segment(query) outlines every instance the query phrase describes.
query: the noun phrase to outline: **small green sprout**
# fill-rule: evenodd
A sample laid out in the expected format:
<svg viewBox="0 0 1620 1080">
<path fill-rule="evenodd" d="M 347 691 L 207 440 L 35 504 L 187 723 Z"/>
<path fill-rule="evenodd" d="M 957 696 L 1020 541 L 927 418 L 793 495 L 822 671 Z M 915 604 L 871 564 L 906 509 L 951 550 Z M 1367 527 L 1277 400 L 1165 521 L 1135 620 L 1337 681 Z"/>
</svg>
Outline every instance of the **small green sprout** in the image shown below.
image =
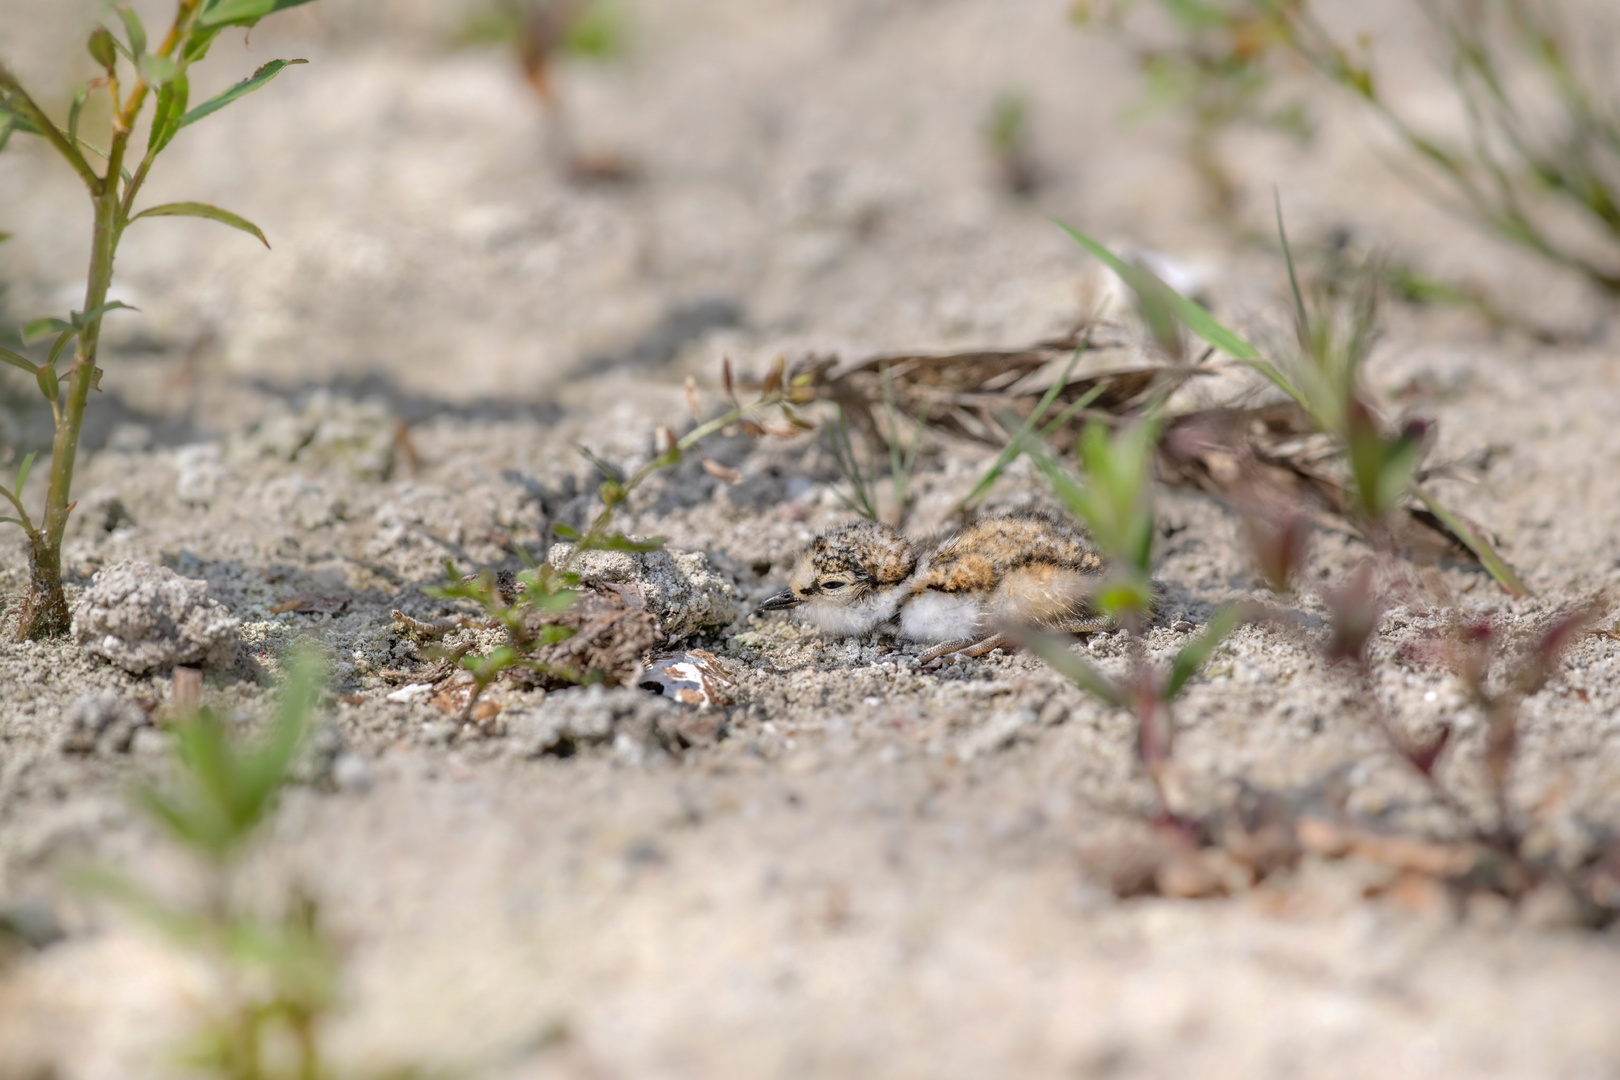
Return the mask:
<svg viewBox="0 0 1620 1080">
<path fill-rule="evenodd" d="M 663 539 L 637 540 L 612 530 L 613 518 L 634 492 L 656 472 L 679 465 L 691 453 L 712 473 L 724 468 L 703 457 L 698 445 L 708 436 L 734 427 L 750 437 L 791 437 L 813 426 L 798 416 L 794 407 L 813 399 L 809 388 L 786 379 L 784 359 L 779 357 L 762 383 L 759 399 L 745 406 L 737 397 L 728 360 L 722 364 L 724 391 L 732 408 L 677 438 L 669 427 L 658 428 L 656 454 L 627 476 L 586 452 L 604 477 L 598 492 L 602 507 L 583 534 L 561 525 L 553 526 L 559 537 L 574 545 L 558 565 L 531 565 L 505 585 L 492 571 L 461 579 L 452 562 L 445 565 L 451 583 L 423 590 L 441 599 L 472 601 L 504 633 L 505 641 L 487 654 L 459 655 L 460 665 L 474 677 L 473 687 L 461 714 L 463 722 L 471 718 L 478 699 L 507 670 L 525 669 L 573 683 L 601 682 L 601 672 L 573 670 L 535 659 L 533 651 L 568 639 L 575 631 L 556 622 L 580 597 L 581 578 L 575 567 L 584 552 L 604 550 L 647 552 L 662 548 Z M 775 429 L 757 419 L 764 413 L 779 412 L 789 426 Z M 698 409 L 695 385 L 688 381 L 688 400 L 696 422 Z"/>
<path fill-rule="evenodd" d="M 1346 480 L 1355 495 L 1355 507 L 1373 542 L 1389 550 L 1388 520 L 1400 502 L 1410 496 L 1421 502 L 1457 536 L 1504 589 L 1514 595 L 1529 595 L 1528 589 L 1482 534 L 1437 502 L 1418 482 L 1417 469 L 1430 432 L 1428 423 L 1414 420 L 1391 432 L 1369 403 L 1362 381 L 1362 365 L 1371 346 L 1376 313 L 1377 275 L 1365 275 L 1355 287 L 1345 310 L 1313 315 L 1299 285 L 1278 202 L 1277 218 L 1294 302 L 1295 342 L 1275 362 L 1215 319 L 1206 308 L 1154 279 L 1153 302 L 1207 344 L 1259 372 L 1297 403 L 1317 430 L 1332 437 L 1345 459 Z M 1141 272 L 1084 233 L 1059 223 L 1073 238 L 1135 289 L 1142 283 Z"/>
<path fill-rule="evenodd" d="M 1221 609 L 1210 620 L 1203 633 L 1177 652 L 1167 672 L 1156 671 L 1147 661 L 1143 634 L 1156 600 L 1150 573 L 1154 525 L 1152 467 L 1160 428 L 1156 407 L 1114 434 L 1103 423 L 1094 421 L 1084 429 L 1075 452 L 1083 471 L 1079 477 L 1057 462 L 1042 445 L 1030 448 L 1032 459 L 1074 517 L 1085 525 L 1110 568 L 1093 601 L 1098 610 L 1118 621 L 1128 634 L 1129 671 L 1123 680 L 1111 676 L 1072 652 L 1063 641 L 1040 635 L 1030 636 L 1029 645 L 1061 673 L 1108 706 L 1131 711 L 1137 723 L 1137 754 L 1154 787 L 1160 824 L 1186 832 L 1194 827 L 1169 806 L 1164 779 L 1173 749 L 1175 730 L 1172 705 L 1218 645 L 1249 617 L 1242 604 Z"/>
</svg>

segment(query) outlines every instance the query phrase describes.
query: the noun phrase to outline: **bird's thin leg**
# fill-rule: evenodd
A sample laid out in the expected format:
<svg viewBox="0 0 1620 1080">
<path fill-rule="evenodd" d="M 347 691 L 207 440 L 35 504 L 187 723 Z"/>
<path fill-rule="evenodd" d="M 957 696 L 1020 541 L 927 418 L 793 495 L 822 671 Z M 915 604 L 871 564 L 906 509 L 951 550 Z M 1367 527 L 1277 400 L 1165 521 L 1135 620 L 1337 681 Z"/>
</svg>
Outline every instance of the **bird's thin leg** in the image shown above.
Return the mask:
<svg viewBox="0 0 1620 1080">
<path fill-rule="evenodd" d="M 919 657 L 919 665 L 926 665 L 942 657 L 974 646 L 988 639 L 971 637 L 956 639 L 942 643 Z"/>
<path fill-rule="evenodd" d="M 1051 628 L 1058 632 L 1077 635 L 1108 631 L 1116 628 L 1114 621 L 1105 617 L 1097 615 L 1087 615 L 1057 623 Z"/>
<path fill-rule="evenodd" d="M 963 650 L 963 655 L 974 658 L 981 657 L 998 648 L 1012 648 L 1014 644 L 1013 640 L 1007 635 L 1003 633 L 998 633 L 979 642 Z"/>
</svg>

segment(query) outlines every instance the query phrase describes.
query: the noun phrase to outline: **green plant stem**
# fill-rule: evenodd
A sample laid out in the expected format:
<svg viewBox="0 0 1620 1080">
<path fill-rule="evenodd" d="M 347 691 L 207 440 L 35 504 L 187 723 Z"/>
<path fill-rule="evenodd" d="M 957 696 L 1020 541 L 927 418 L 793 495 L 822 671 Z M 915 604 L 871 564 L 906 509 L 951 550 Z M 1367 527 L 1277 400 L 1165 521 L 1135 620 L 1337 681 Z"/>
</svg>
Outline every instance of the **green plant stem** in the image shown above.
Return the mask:
<svg viewBox="0 0 1620 1080">
<path fill-rule="evenodd" d="M 24 605 L 19 635 L 27 640 L 67 634 L 72 621 L 61 582 L 61 543 L 73 505 L 69 501 L 84 413 L 90 392 L 97 380 L 97 358 L 101 317 L 90 319 L 79 334 L 65 408 L 60 410 L 53 441 L 50 480 L 41 526 L 30 538 L 30 591 Z M 115 180 L 128 136 L 127 130 L 116 133 L 109 154 L 107 177 L 92 189 L 95 218 L 84 311 L 94 311 L 105 303 L 110 288 L 120 225 L 120 202 Z"/>
<path fill-rule="evenodd" d="M 619 486 L 615 498 L 603 500 L 607 503 L 558 568 L 563 573 L 570 569 L 580 556 L 604 536 L 620 503 L 624 502 L 635 489 L 656 471 L 677 463 L 683 454 L 697 445 L 703 438 L 746 418 L 749 410 L 740 406 L 719 417 L 700 425 L 675 442 L 670 450 L 653 458 L 641 466 Z"/>
<path fill-rule="evenodd" d="M 101 181 L 87 161 L 77 148 L 32 99 L 8 67 L 0 62 L 0 88 L 9 102 L 9 107 L 29 120 L 42 134 L 89 186 L 93 188 Z"/>
<path fill-rule="evenodd" d="M 97 365 L 102 314 L 93 314 L 79 334 L 67 392 L 66 408 L 52 402 L 57 415 L 46 504 L 38 529 L 30 531 L 30 589 L 22 609 L 18 636 L 28 641 L 67 634 L 72 623 L 61 579 L 61 544 L 74 503 L 69 502 L 85 408 L 100 375 Z M 7 68 L 0 67 L 0 84 L 16 108 L 32 121 L 86 183 L 94 209 L 92 242 L 83 312 L 94 313 L 102 309 L 111 286 L 117 249 L 133 200 L 150 163 L 151 154 L 142 162 L 140 178 L 132 178 L 121 194 L 119 182 L 130 137 L 150 87 L 140 74 L 122 108 L 115 112 L 113 136 L 108 150 L 105 174 L 98 176 L 79 151 L 30 98 Z M 156 56 L 167 58 L 178 45 L 201 0 L 183 0 Z"/>
</svg>

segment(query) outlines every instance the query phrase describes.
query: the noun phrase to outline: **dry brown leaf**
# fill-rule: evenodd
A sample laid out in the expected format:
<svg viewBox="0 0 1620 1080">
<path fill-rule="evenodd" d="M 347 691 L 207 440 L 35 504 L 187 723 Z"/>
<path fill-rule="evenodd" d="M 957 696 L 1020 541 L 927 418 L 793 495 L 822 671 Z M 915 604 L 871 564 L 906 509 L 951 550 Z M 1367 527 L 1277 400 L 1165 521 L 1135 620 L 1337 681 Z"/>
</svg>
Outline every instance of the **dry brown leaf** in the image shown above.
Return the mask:
<svg viewBox="0 0 1620 1080">
<path fill-rule="evenodd" d="M 1192 366 L 1141 362 L 1125 348 L 1128 342 L 1122 328 L 1098 323 L 1058 338 L 1015 349 L 991 349 L 936 355 L 907 353 L 883 355 L 845 364 L 832 357 L 812 357 L 793 368 L 792 385 L 838 405 L 875 448 L 887 447 L 887 438 L 875 417 L 887 405 L 885 382 L 890 384 L 896 409 L 902 416 L 953 436 L 999 446 L 1011 436 L 1002 419 L 1011 413 L 1021 420 L 1031 414 L 1050 385 L 1039 385 L 1031 378 L 1044 368 L 1065 362 L 1078 351 L 1088 354 L 1117 354 L 1117 364 L 1069 378 L 1047 412 L 1049 418 L 1100 385 L 1105 387 L 1091 404 L 1053 437 L 1071 443 L 1087 416 L 1127 414 L 1140 407 L 1153 389 L 1178 384 L 1203 370 Z"/>
</svg>

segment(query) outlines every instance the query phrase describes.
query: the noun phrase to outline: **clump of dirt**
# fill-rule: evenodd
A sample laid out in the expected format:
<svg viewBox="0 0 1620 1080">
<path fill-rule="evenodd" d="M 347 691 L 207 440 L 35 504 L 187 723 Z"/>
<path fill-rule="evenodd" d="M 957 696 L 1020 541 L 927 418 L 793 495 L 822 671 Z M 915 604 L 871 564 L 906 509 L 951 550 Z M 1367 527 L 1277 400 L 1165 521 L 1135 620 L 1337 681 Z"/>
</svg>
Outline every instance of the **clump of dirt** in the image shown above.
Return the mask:
<svg viewBox="0 0 1620 1080">
<path fill-rule="evenodd" d="M 217 602 L 207 598 L 207 582 L 184 578 L 168 568 L 127 560 L 99 570 L 73 609 L 72 635 L 91 653 L 135 675 L 168 671 L 179 665 L 219 667 L 234 662 L 240 642 L 240 622 Z"/>
</svg>

